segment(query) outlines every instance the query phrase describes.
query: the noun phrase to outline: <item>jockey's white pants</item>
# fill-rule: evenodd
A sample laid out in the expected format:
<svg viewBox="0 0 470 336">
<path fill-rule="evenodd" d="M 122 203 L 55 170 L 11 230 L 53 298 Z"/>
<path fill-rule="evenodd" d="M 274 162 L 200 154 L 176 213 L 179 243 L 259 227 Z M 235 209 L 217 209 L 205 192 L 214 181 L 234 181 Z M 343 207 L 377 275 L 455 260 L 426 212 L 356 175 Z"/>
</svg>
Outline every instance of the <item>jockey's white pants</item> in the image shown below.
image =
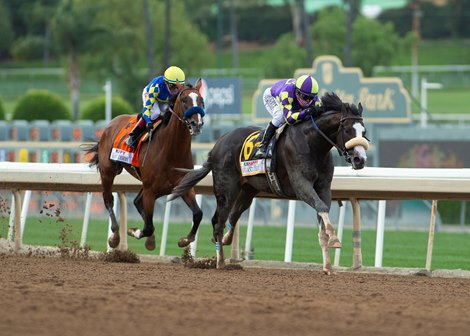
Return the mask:
<svg viewBox="0 0 470 336">
<path fill-rule="evenodd" d="M 277 128 L 281 126 L 281 125 L 285 123 L 285 121 L 281 107 L 276 98 L 271 95 L 271 88 L 268 88 L 264 91 L 263 96 L 263 102 L 267 110 L 271 115 L 272 119 L 271 123 Z"/>
<path fill-rule="evenodd" d="M 168 103 L 161 103 L 157 101 L 155 101 L 150 111 L 151 116 L 150 116 L 152 121 L 156 120 L 162 113 L 162 111 L 167 111 L 168 107 Z M 147 87 L 144 87 L 142 94 L 143 107 L 145 107 L 146 101 L 148 100 L 148 96 Z"/>
</svg>

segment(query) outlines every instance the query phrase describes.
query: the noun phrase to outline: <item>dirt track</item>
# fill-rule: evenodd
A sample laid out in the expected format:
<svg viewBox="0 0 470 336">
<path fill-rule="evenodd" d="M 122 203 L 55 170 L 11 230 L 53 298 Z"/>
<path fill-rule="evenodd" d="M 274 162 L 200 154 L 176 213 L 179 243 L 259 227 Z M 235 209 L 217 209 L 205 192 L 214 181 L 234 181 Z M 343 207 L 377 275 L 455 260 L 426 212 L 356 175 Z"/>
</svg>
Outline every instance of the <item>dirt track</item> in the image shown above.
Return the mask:
<svg viewBox="0 0 470 336">
<path fill-rule="evenodd" d="M 0 334 L 4 336 L 15 335 L 47 335 L 51 336 L 82 335 L 333 335 L 470 335 L 470 279 L 456 279 L 357 273 L 339 273 L 329 277 L 316 270 L 289 270 L 246 268 L 239 270 L 194 269 L 177 264 L 143 262 L 131 264 L 4 255 L 0 255 Z"/>
</svg>

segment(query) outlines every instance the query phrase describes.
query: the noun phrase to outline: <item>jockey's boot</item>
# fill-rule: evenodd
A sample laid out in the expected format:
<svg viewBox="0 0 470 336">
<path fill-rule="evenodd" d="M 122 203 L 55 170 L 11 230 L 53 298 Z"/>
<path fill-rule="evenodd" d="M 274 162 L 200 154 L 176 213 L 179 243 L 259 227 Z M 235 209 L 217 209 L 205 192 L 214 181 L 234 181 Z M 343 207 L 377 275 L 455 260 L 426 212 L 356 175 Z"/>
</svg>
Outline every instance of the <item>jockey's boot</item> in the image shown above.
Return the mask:
<svg viewBox="0 0 470 336">
<path fill-rule="evenodd" d="M 138 141 L 142 134 L 145 129 L 146 124 L 144 118 L 140 118 L 134 127 L 129 134 L 129 136 L 125 143 L 133 149 L 137 148 Z"/>
<path fill-rule="evenodd" d="M 264 133 L 263 138 L 261 142 L 261 144 L 254 156 L 253 159 L 260 159 L 267 158 L 267 151 L 269 143 L 277 128 L 277 127 L 272 124 L 272 122 L 270 122 L 267 127 Z"/>
</svg>

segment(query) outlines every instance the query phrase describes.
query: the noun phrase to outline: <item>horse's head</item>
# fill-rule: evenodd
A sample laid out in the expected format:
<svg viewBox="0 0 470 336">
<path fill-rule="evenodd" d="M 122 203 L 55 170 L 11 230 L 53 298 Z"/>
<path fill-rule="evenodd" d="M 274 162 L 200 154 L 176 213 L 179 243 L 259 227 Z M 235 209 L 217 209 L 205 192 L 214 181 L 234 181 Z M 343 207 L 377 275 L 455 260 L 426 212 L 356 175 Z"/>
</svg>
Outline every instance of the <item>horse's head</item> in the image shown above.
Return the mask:
<svg viewBox="0 0 470 336">
<path fill-rule="evenodd" d="M 321 98 L 325 109 L 335 110 L 324 114 L 333 113 L 336 117 L 336 126 L 339 123 L 336 134 L 336 140 L 334 145 L 345 158 L 347 162 L 351 164 L 353 169 L 361 169 L 365 166 L 367 159 L 366 151 L 369 146 L 369 140 L 365 137 L 366 131 L 362 116 L 363 109 L 360 102 L 357 107 L 353 104 L 343 103 L 335 93 L 327 94 Z"/>
<path fill-rule="evenodd" d="M 362 116 L 362 106 L 360 102 L 357 107 L 355 105 L 343 104 L 339 130 L 338 132 L 339 142 L 343 144 L 343 153 L 347 162 L 351 164 L 353 169 L 361 169 L 365 166 L 367 159 L 366 151 L 369 146 L 369 142 L 365 136 L 366 132 Z"/>
<path fill-rule="evenodd" d="M 200 88 L 203 82 L 199 79 L 195 86 L 189 84 L 181 87 L 174 104 L 174 111 L 185 124 L 188 128 L 191 135 L 199 135 L 204 124 L 203 119 L 205 114 L 203 97 L 200 93 Z"/>
</svg>

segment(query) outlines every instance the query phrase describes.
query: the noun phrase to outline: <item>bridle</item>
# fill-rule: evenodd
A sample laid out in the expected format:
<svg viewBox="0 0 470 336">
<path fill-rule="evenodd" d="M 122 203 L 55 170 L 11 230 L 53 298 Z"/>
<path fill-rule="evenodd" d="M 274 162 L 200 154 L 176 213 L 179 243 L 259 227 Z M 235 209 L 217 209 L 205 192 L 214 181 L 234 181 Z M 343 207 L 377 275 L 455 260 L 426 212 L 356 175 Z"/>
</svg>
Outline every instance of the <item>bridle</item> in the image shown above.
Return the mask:
<svg viewBox="0 0 470 336">
<path fill-rule="evenodd" d="M 333 136 L 339 132 L 341 137 L 342 148 L 334 142 L 319 128 L 311 114 L 310 116 L 313 126 L 326 141 L 336 148 L 340 156 L 342 156 L 345 158 L 346 162 L 351 163 L 351 156 L 347 151 L 354 146 L 348 146 L 348 143 L 353 143 L 349 141 L 354 139 L 358 139 L 357 137 L 349 140 L 346 142 L 344 141 L 342 129 L 344 128 L 344 121 L 349 120 L 357 120 L 363 122 L 363 118 L 360 116 L 346 116 L 344 111 L 329 111 L 321 114 L 320 118 L 331 114 L 343 113 L 341 120 L 340 118 L 338 129 L 333 134 Z M 363 141 L 357 141 L 361 143 L 365 141 Z M 369 141 L 365 136 L 364 138 Z"/>
<path fill-rule="evenodd" d="M 193 106 L 185 111 L 183 113 L 183 118 L 182 118 L 173 110 L 171 106 L 168 108 L 171 113 L 181 122 L 187 127 L 192 136 L 193 132 L 189 118 L 192 114 L 197 113 L 199 113 L 203 118 L 205 114 L 204 107 L 203 109 L 204 105 L 203 103 L 203 107 L 197 106 Z M 180 105 L 181 106 L 183 106 L 183 102 L 181 96 L 183 92 L 188 91 L 196 92 L 199 96 L 200 95 L 197 89 L 193 87 L 188 87 L 178 92 L 176 99 Z M 205 122 L 202 122 L 201 126 L 203 126 Z M 177 103 L 175 102 L 174 106 Z"/>
</svg>

